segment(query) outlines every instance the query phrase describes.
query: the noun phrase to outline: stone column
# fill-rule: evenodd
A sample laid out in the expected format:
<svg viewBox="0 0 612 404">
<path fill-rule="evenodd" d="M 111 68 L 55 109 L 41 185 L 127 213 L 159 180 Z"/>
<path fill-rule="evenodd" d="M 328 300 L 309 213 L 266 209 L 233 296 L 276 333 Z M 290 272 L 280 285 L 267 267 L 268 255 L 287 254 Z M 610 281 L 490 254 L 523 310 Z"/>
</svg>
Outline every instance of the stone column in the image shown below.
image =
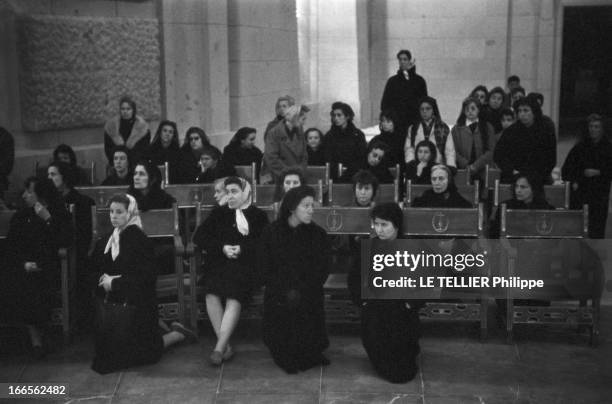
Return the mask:
<svg viewBox="0 0 612 404">
<path fill-rule="evenodd" d="M 21 130 L 20 111 L 20 104 L 17 53 L 16 45 L 15 14 L 8 2 L 0 1 L 0 125 L 13 132 Z"/>
<path fill-rule="evenodd" d="M 178 123 L 181 140 L 189 126 L 201 126 L 212 138 L 216 145 L 215 134 L 226 134 L 229 129 L 229 77 L 228 54 L 227 5 L 226 0 L 159 0 L 163 67 L 162 68 L 162 112 L 165 117 Z"/>
</svg>

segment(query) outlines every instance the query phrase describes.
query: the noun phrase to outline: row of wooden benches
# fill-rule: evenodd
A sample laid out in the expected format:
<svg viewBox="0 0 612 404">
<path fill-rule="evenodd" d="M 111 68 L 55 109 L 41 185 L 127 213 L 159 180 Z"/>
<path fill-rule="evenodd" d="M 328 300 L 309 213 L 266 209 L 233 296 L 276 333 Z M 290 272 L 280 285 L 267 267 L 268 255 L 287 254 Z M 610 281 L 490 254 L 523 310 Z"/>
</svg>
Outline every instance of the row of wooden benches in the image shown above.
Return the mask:
<svg viewBox="0 0 612 404">
<path fill-rule="evenodd" d="M 172 209 L 154 210 L 142 213 L 143 230 L 152 238 L 172 238 L 174 245 L 174 257 L 175 271 L 173 275 L 160 277 L 158 284 L 158 295 L 162 298 L 176 296 L 176 301 L 160 307 L 160 312 L 165 315 L 170 314 L 194 326 L 202 314 L 197 303 L 198 290 L 197 286 L 198 272 L 201 267 L 202 255 L 191 242 L 184 244 L 180 234 L 179 221 L 179 205 L 175 204 Z M 566 210 L 540 211 L 508 210 L 502 206 L 501 239 L 524 238 L 541 239 L 586 239 L 588 230 L 587 207 L 579 211 Z M 481 202 L 475 208 L 466 209 L 404 208 L 405 235 L 423 237 L 458 237 L 484 240 L 487 221 L 484 212 L 484 206 Z M 331 235 L 351 234 L 366 235 L 372 233 L 368 209 L 353 207 L 317 207 L 313 219 Z M 421 312 L 424 317 L 439 320 L 479 321 L 482 339 L 486 337 L 488 299 L 483 295 L 478 299 L 467 302 L 432 302 Z M 555 307 L 546 307 L 547 317 L 538 322 L 566 323 L 571 322 L 590 326 L 594 337 L 598 334 L 599 300 L 586 296 L 583 300 L 592 299 L 592 307 L 578 306 L 569 311 L 565 306 L 558 308 L 557 314 L 550 317 Z M 62 297 L 61 322 L 65 337 L 69 336 L 71 324 L 71 291 L 74 287 L 75 272 L 74 247 L 59 250 L 62 266 Z M 352 307 L 347 299 L 345 277 L 332 273 L 326 285 L 328 300 L 335 311 Z M 93 206 L 92 210 L 93 242 L 112 230 L 108 210 Z M 507 299 L 508 303 L 507 330 L 511 338 L 513 323 L 525 321 L 513 314 L 536 308 L 513 307 L 513 296 L 509 288 Z M 518 254 L 509 246 L 503 264 L 506 273 L 511 276 Z M 196 206 L 196 225 L 202 223 L 213 208 L 199 203 Z M 0 229 L 7 229 L 11 212 L 0 212 Z M 277 215 L 278 205 L 263 207 L 272 221 Z M 189 274 L 185 273 L 184 261 L 189 262 Z M 0 232 L 0 238 L 5 237 L 5 233 Z"/>
</svg>

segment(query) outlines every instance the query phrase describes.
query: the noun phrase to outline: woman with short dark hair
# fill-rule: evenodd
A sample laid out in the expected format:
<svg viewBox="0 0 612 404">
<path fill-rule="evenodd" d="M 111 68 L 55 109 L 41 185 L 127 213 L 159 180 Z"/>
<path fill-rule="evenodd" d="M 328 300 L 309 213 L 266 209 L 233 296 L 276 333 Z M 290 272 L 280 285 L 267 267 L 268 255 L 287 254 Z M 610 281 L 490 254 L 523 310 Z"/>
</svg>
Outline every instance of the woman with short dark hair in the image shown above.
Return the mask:
<svg viewBox="0 0 612 404">
<path fill-rule="evenodd" d="M 259 148 L 255 146 L 256 136 L 256 129 L 249 127 L 242 127 L 235 133 L 230 142 L 224 149 L 222 158 L 225 163 L 232 166 L 249 166 L 253 163 L 256 163 L 256 178 L 258 178 L 263 156 L 263 154 Z"/>
<path fill-rule="evenodd" d="M 210 146 L 206 146 L 201 149 L 200 158 L 200 166 L 201 170 L 195 181 L 197 183 L 214 183 L 215 179 L 236 175 L 236 171 L 234 166 L 227 163 L 222 157 L 221 153 L 216 147 Z"/>
<path fill-rule="evenodd" d="M 59 193 L 51 180 L 31 177 L 24 182 L 25 190 L 22 196 L 26 206 L 15 213 L 10 222 L 6 241 L 7 246 L 0 276 L 0 322 L 25 324 L 29 330 L 34 356 L 39 359 L 45 355 L 42 333 L 50 318 L 53 297 L 60 289 L 60 265 L 58 252 L 59 248 L 69 246 L 73 239 L 73 229 L 71 220 Z"/>
<path fill-rule="evenodd" d="M 356 199 L 354 200 L 355 206 L 362 207 L 373 207 L 375 204 L 374 200 L 376 196 L 379 186 L 379 181 L 369 170 L 360 170 L 352 177 L 353 191 Z"/>
<path fill-rule="evenodd" d="M 263 229 L 268 222 L 267 214 L 251 203 L 251 186 L 246 180 L 236 177 L 228 177 L 225 181 L 227 196 L 227 204 L 214 209 L 204 222 L 197 228 L 192 241 L 202 250 L 206 251 L 206 270 L 204 280 L 204 289 L 206 297 L 206 309 L 217 338 L 214 349 L 209 358 L 210 363 L 217 366 L 233 357 L 234 352 L 230 344 L 230 338 L 239 320 L 241 309 L 249 300 L 251 291 L 254 285 L 256 246 Z"/>
<path fill-rule="evenodd" d="M 331 167 L 331 177 L 335 180 L 342 176 L 345 182 L 349 182 L 353 174 L 360 169 L 366 156 L 367 145 L 364 133 L 354 126 L 353 120 L 355 115 L 352 109 L 348 104 L 341 102 L 333 102 L 330 113 L 332 126 L 325 136 L 325 141 L 326 161 L 330 163 Z M 338 163 L 342 163 L 346 169 L 346 173 L 337 173 L 337 169 Z"/>
<path fill-rule="evenodd" d="M 112 162 L 113 166 L 112 173 L 100 184 L 103 186 L 120 186 L 129 185 L 131 181 L 131 162 L 129 150 L 124 146 L 116 146 L 112 152 Z"/>
<path fill-rule="evenodd" d="M 150 131 L 147 123 L 142 117 L 137 115 L 137 110 L 135 101 L 130 96 L 123 96 L 119 102 L 119 115 L 107 121 L 104 126 L 104 137 L 105 153 L 109 163 L 112 164 L 113 160 L 113 149 L 117 146 L 125 146 L 129 151 L 132 161 L 145 156 L 150 142 Z"/>
<path fill-rule="evenodd" d="M 279 181 L 276 186 L 275 196 L 274 200 L 278 202 L 282 201 L 285 195 L 290 189 L 305 185 L 306 185 L 306 180 L 303 173 L 301 169 L 297 167 L 291 167 L 283 171 L 279 177 Z"/>
<path fill-rule="evenodd" d="M 391 383 L 405 383 L 413 379 L 418 373 L 417 357 L 420 351 L 419 343 L 420 331 L 419 308 L 423 305 L 421 301 L 413 300 L 362 300 L 361 293 L 361 266 L 360 247 L 354 251 L 356 263 L 350 271 L 348 279 L 348 286 L 354 303 L 361 307 L 361 336 L 362 342 L 371 363 L 379 375 Z M 403 238 L 403 216 L 401 208 L 396 203 L 382 203 L 375 206 L 371 211 L 370 215 L 376 235 L 375 238 L 383 242 L 389 242 Z"/>
<path fill-rule="evenodd" d="M 385 110 L 380 113 L 379 118 L 379 124 L 380 134 L 373 137 L 369 143 L 382 142 L 389 146 L 388 154 L 386 163 L 390 167 L 394 167 L 398 164 L 403 167 L 404 161 L 404 145 L 406 137 L 405 133 L 401 133 L 398 126 L 399 122 L 397 116 L 393 110 Z"/>
<path fill-rule="evenodd" d="M 545 124 L 540 106 L 534 98 L 521 98 L 512 106 L 517 115 L 517 122 L 504 130 L 495 149 L 493 159 L 501 171 L 500 183 L 512 183 L 515 175 L 520 172 L 532 172 L 541 175 L 545 184 L 550 184 L 552 180 L 550 174 L 556 163 L 556 139 L 553 127 Z"/>
<path fill-rule="evenodd" d="M 326 166 L 325 156 L 324 141 L 324 136 L 322 132 L 317 128 L 310 128 L 306 130 L 304 135 L 306 139 L 308 158 L 308 166 Z"/>
<path fill-rule="evenodd" d="M 276 364 L 288 373 L 292 374 L 330 363 L 322 353 L 329 345 L 325 324 L 325 318 L 323 286 L 329 273 L 328 263 L 330 254 L 330 247 L 326 232 L 312 221 L 315 192 L 309 185 L 290 189 L 285 196 L 281 205 L 279 218 L 263 231 L 260 246 L 260 266 L 265 287 L 263 328 L 264 340 Z"/>
</svg>

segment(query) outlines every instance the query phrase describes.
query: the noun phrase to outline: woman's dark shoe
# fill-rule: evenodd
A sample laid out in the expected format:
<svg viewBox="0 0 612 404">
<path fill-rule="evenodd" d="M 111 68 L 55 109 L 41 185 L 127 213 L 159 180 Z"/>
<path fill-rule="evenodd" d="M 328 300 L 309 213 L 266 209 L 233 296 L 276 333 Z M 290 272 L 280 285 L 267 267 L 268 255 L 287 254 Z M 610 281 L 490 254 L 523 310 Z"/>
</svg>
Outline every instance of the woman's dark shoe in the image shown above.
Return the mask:
<svg viewBox="0 0 612 404">
<path fill-rule="evenodd" d="M 187 328 L 180 323 L 178 322 L 173 322 L 171 325 L 171 329 L 181 334 L 185 337 L 185 341 L 188 343 L 195 343 L 198 341 L 198 337 L 196 333 L 193 331 Z"/>
<path fill-rule="evenodd" d="M 228 345 L 225 350 L 222 356 L 223 361 L 228 361 L 232 359 L 235 353 L 230 345 Z"/>
<path fill-rule="evenodd" d="M 214 350 L 211 354 L 209 358 L 209 362 L 213 365 L 218 366 L 222 364 L 223 360 L 223 355 L 220 351 Z"/>
</svg>

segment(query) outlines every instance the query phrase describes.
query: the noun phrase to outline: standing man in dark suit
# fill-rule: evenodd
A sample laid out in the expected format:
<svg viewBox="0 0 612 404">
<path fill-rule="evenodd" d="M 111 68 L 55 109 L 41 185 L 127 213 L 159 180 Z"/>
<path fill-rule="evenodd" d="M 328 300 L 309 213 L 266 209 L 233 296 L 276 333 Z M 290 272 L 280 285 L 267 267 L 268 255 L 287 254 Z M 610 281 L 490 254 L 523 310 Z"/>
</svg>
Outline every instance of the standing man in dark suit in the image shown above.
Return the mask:
<svg viewBox="0 0 612 404">
<path fill-rule="evenodd" d="M 427 86 L 424 78 L 416 73 L 415 62 L 409 50 L 401 50 L 397 53 L 397 57 L 399 64 L 399 69 L 396 75 L 389 78 L 386 84 L 381 102 L 381 110 L 392 110 L 397 114 L 398 120 L 398 128 L 401 133 L 405 134 L 409 125 L 418 121 L 419 117 L 418 102 L 422 97 L 427 96 Z"/>
</svg>

